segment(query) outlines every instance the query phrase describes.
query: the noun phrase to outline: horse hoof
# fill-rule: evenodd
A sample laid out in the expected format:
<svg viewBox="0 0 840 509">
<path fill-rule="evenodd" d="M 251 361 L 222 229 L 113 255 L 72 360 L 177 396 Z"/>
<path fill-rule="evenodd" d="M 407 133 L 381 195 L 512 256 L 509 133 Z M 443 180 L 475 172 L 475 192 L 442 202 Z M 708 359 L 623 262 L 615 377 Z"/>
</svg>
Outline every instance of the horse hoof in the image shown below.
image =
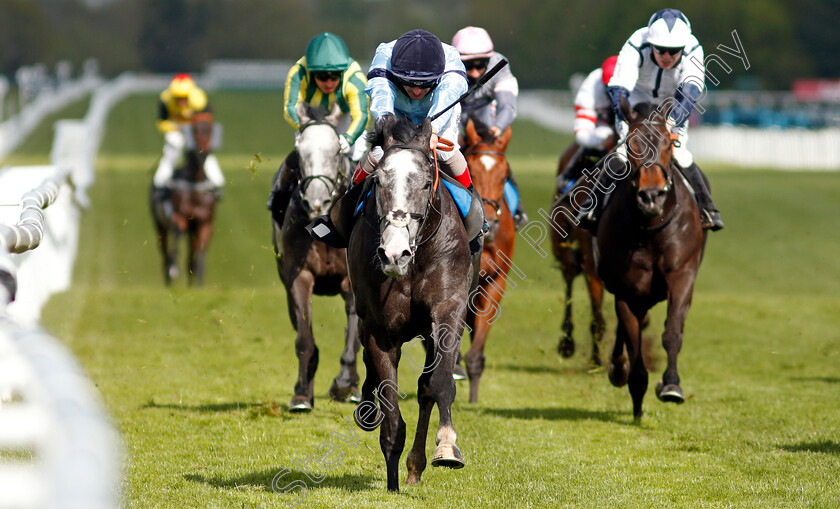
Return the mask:
<svg viewBox="0 0 840 509">
<path fill-rule="evenodd" d="M 334 380 L 328 391 L 328 395 L 333 401 L 359 403 L 361 399 L 360 393 L 358 387 L 352 386 L 342 387 Z"/>
<path fill-rule="evenodd" d="M 464 380 L 468 378 L 467 372 L 464 367 L 459 364 L 456 364 L 453 370 L 453 380 Z"/>
<path fill-rule="evenodd" d="M 170 267 L 168 271 L 169 277 L 172 279 L 176 279 L 179 275 L 179 270 L 176 265 L 175 267 L 174 265 Z"/>
<path fill-rule="evenodd" d="M 564 336 L 557 345 L 557 353 L 558 353 L 567 359 L 575 354 L 575 343 L 573 339 L 568 336 Z"/>
<path fill-rule="evenodd" d="M 311 401 L 308 397 L 304 396 L 294 396 L 291 401 L 289 405 L 289 411 L 295 413 L 304 413 L 309 412 L 313 409 L 313 405 Z"/>
<path fill-rule="evenodd" d="M 435 450 L 431 463 L 433 467 L 446 467 L 454 469 L 464 468 L 465 464 L 460 451 L 456 445 L 439 445 Z"/>
<path fill-rule="evenodd" d="M 611 383 L 616 387 L 621 387 L 627 384 L 629 376 L 629 364 L 625 363 L 621 364 L 618 368 L 614 363 L 611 363 L 608 369 L 608 376 Z"/>
<path fill-rule="evenodd" d="M 660 380 L 655 387 L 656 396 L 663 402 L 670 402 L 678 404 L 681 404 L 685 402 L 685 398 L 680 387 L 675 384 L 670 384 L 664 385 L 662 380 Z"/>
</svg>

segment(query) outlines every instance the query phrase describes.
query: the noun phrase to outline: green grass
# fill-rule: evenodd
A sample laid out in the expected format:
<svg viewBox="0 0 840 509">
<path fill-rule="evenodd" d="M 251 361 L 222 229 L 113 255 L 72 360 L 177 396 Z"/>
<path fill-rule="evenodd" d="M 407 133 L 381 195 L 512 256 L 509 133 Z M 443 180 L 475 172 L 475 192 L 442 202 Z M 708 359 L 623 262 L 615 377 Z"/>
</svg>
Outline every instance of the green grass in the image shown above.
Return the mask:
<svg viewBox="0 0 840 509">
<path fill-rule="evenodd" d="M 325 392 L 338 367 L 343 331 L 343 306 L 338 298 L 316 298 L 313 310 L 322 363 L 316 377 L 316 409 L 308 416 L 287 413 L 297 368 L 284 291 L 275 271 L 266 203 L 271 175 L 291 147 L 291 133 L 282 118 L 279 93 L 214 93 L 213 106 L 225 129 L 225 146 L 217 155 L 230 182 L 219 210 L 204 289 L 188 289 L 182 280 L 165 289 L 145 195 L 161 142 L 153 127 L 155 96 L 135 96 L 113 110 L 99 160 L 92 207 L 84 216 L 73 289 L 53 298 L 44 311 L 44 324 L 77 355 L 96 384 L 125 441 L 125 495 L 127 508 L 280 508 L 292 503 L 300 491 L 284 494 L 272 491 L 272 478 L 283 469 L 294 471 L 279 487 L 297 479 L 311 488 L 297 507 L 839 507 L 837 473 L 840 468 L 840 408 L 838 401 L 840 349 L 840 247 L 837 243 L 837 200 L 840 178 L 837 173 L 790 173 L 707 166 L 727 228 L 710 236 L 686 328 L 679 366 L 687 402 L 680 406 L 662 404 L 649 390 L 642 422 L 634 425 L 628 391 L 611 387 L 605 373 L 588 371 L 588 309 L 581 280 L 575 289 L 578 353 L 566 361 L 555 353 L 562 315 L 562 280 L 554 262 L 519 240 L 515 261 L 527 277 L 509 292 L 487 344 L 487 364 L 478 405 L 467 404 L 468 387 L 461 382 L 452 415 L 467 466 L 459 471 L 428 468 L 421 484 L 388 494 L 377 434 L 355 430 L 358 446 L 340 441 L 335 434 L 347 434 L 353 406 L 329 402 Z M 569 139 L 520 121 L 509 152 L 531 216 L 550 204 L 555 163 Z M 326 441 L 334 443 L 335 465 L 318 484 L 309 480 L 299 465 Z M 409 397 L 401 405 L 411 438 L 417 418 L 415 373 L 404 362 L 398 381 Z M 655 309 L 650 329 L 657 365 L 650 378 L 654 383 L 665 366 L 659 342 L 665 311 L 662 304 Z M 616 322 L 607 298 L 608 338 Z M 433 431 L 426 442 L 431 455 Z"/>
</svg>

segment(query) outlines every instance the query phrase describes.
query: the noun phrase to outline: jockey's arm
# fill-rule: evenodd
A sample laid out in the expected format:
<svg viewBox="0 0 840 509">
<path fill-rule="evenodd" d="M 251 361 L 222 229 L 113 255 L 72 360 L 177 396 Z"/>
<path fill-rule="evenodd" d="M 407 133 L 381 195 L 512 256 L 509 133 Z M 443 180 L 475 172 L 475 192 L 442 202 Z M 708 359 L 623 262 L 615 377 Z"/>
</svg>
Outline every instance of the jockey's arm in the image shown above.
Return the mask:
<svg viewBox="0 0 840 509">
<path fill-rule="evenodd" d="M 368 79 L 365 90 L 369 100 L 370 113 L 374 118 L 374 122 L 386 114 L 394 114 L 395 110 L 394 106 L 397 92 L 396 87 L 387 77 L 386 71 L 388 63 L 390 59 L 393 47 L 393 43 L 382 43 L 377 47 L 367 78 Z"/>
<path fill-rule="evenodd" d="M 502 132 L 513 123 L 516 117 L 517 109 L 517 94 L 506 90 L 496 91 L 496 111 L 495 126 Z"/>
<path fill-rule="evenodd" d="M 465 68 L 458 51 L 453 46 L 443 45 L 446 58 L 444 73 L 433 93 L 432 104 L 426 116 L 431 117 L 448 107 L 460 98 L 468 89 L 468 83 Z M 436 128 L 438 133 L 443 133 L 448 126 L 454 125 L 457 120 L 454 116 L 456 108 L 451 108 L 431 123 Z"/>
<path fill-rule="evenodd" d="M 705 70 L 701 63 L 705 60 L 702 46 L 698 42 L 697 45 L 689 49 L 688 53 L 684 56 L 680 64 L 681 82 L 674 93 L 675 105 L 671 110 L 668 121 L 676 127 L 680 127 L 686 122 L 698 103 L 703 97 L 705 93 Z"/>
<path fill-rule="evenodd" d="M 365 92 L 366 81 L 364 75 L 359 71 L 353 73 L 346 81 L 343 88 L 344 98 L 349 108 L 349 113 L 352 120 L 344 135 L 351 146 L 360 137 L 364 134 L 368 123 L 369 115 L 369 104 L 368 97 Z"/>
<path fill-rule="evenodd" d="M 169 111 L 164 101 L 160 100 L 158 110 L 158 118 L 156 125 L 160 133 L 164 134 L 178 129 L 179 127 L 177 123 L 169 119 Z"/>
<path fill-rule="evenodd" d="M 297 114 L 296 109 L 298 103 L 305 100 L 305 87 L 301 87 L 302 83 L 305 85 L 308 79 L 306 75 L 306 69 L 302 65 L 300 59 L 290 70 L 287 76 L 284 89 L 284 117 L 290 126 L 296 131 L 300 129 L 300 120 Z"/>
</svg>

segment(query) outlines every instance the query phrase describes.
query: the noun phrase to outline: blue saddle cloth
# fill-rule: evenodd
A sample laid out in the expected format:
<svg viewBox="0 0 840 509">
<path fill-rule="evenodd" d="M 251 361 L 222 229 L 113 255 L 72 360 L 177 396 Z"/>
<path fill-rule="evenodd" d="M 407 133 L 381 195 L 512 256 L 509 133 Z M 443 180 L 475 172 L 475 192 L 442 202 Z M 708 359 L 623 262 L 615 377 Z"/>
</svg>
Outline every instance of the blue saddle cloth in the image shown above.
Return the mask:
<svg viewBox="0 0 840 509">
<path fill-rule="evenodd" d="M 454 200 L 457 207 L 462 218 L 465 218 L 470 210 L 472 202 L 472 194 L 464 188 L 442 179 L 440 180 L 445 186 Z M 371 188 L 359 202 L 354 213 L 354 217 L 358 216 L 365 204 L 372 194 L 373 189 Z"/>
<path fill-rule="evenodd" d="M 519 196 L 517 191 L 513 185 L 509 180 L 506 180 L 504 184 L 504 196 L 508 204 L 509 209 L 513 214 L 517 210 L 519 202 Z"/>
</svg>

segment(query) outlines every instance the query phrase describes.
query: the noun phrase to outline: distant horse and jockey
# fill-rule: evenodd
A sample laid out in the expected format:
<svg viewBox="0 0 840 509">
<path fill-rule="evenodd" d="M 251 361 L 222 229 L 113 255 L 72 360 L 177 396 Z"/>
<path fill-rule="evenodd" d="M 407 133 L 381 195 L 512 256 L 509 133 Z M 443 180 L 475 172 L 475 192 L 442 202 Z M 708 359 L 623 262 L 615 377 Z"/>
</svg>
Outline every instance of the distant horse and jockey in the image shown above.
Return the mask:
<svg viewBox="0 0 840 509">
<path fill-rule="evenodd" d="M 485 126 L 475 123 L 471 118 L 465 127 L 465 157 L 475 186 L 482 198 L 489 229 L 484 238 L 480 266 L 478 287 L 470 294 L 467 318 L 467 323 L 471 338 L 471 346 L 465 357 L 470 383 L 470 403 L 477 403 L 479 382 L 485 366 L 484 348 L 491 326 L 500 315 L 501 302 L 506 293 L 505 289 L 509 270 L 519 271 L 512 262 L 516 240 L 514 220 L 511 211 L 516 209 L 516 204 L 508 203 L 519 198 L 510 189 L 507 180 L 511 171 L 505 153 L 512 135 L 512 127 L 507 127 L 500 137 L 496 138 L 489 134 Z"/>
<path fill-rule="evenodd" d="M 214 132 L 219 132 L 211 113 L 205 112 L 196 114 L 183 129 L 186 133 L 185 137 L 188 141 L 184 164 L 174 172 L 169 191 L 165 193 L 157 192 L 153 186 L 150 195 L 150 204 L 163 260 L 163 273 L 165 282 L 168 286 L 179 275 L 178 260 L 178 250 L 180 239 L 186 235 L 189 241 L 187 274 L 189 283 L 201 286 L 204 280 L 206 251 L 211 240 L 218 193 L 216 186 L 208 180 L 205 171 L 205 162 L 218 142 Z"/>
</svg>

